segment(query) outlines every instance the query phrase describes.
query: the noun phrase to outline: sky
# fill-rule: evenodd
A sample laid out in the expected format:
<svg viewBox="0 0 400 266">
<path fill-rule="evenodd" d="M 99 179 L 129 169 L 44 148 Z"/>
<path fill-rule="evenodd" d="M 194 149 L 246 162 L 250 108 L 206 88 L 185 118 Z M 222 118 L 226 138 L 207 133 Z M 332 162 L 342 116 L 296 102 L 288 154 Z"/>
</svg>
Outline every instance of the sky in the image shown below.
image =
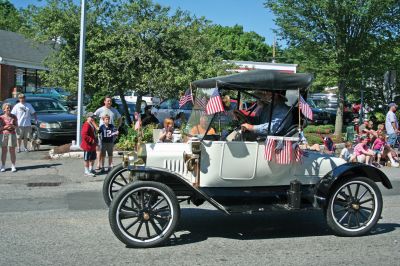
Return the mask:
<svg viewBox="0 0 400 266">
<path fill-rule="evenodd" d="M 272 45 L 274 37 L 272 30 L 276 28 L 273 20 L 274 18 L 273 14 L 262 5 L 265 0 L 152 0 L 164 6 L 169 6 L 174 10 L 178 8 L 188 11 L 198 17 L 204 17 L 213 23 L 225 26 L 242 25 L 245 31 L 253 31 L 264 37 L 267 44 Z M 9 0 L 18 8 L 25 7 L 30 4 L 43 5 L 46 1 L 34 0 Z M 78 0 L 73 0 L 78 4 L 81 2 Z"/>
</svg>

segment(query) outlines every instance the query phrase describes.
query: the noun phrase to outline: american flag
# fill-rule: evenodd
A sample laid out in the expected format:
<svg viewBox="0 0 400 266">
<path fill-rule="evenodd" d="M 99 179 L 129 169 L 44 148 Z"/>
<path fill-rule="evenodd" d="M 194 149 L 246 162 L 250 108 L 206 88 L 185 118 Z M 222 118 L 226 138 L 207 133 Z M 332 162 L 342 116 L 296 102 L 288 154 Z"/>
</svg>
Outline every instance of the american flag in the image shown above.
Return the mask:
<svg viewBox="0 0 400 266">
<path fill-rule="evenodd" d="M 204 96 L 203 95 L 200 99 L 200 95 L 199 97 L 196 97 L 195 102 L 195 106 L 196 104 L 199 108 L 200 106 L 200 109 L 204 110 L 206 109 L 207 101 L 206 97 Z"/>
<path fill-rule="evenodd" d="M 180 98 L 179 104 L 179 108 L 180 108 L 188 102 L 191 101 L 193 102 L 193 98 L 192 93 L 190 88 L 186 90 L 184 95 Z"/>
<path fill-rule="evenodd" d="M 300 98 L 300 103 L 299 103 L 301 111 L 306 118 L 310 120 L 313 120 L 313 115 L 312 110 L 305 100 L 304 100 L 301 95 Z"/>
<path fill-rule="evenodd" d="M 214 88 L 210 98 L 206 106 L 206 114 L 209 115 L 219 112 L 225 111 L 224 110 L 224 108 L 223 103 L 217 88 Z"/>
<path fill-rule="evenodd" d="M 267 161 L 272 161 L 275 148 L 275 140 L 270 138 L 267 138 L 265 145 L 264 154 L 264 156 Z"/>
<path fill-rule="evenodd" d="M 290 164 L 292 161 L 293 154 L 292 145 L 291 141 L 287 140 L 284 140 L 284 145 L 282 149 L 277 151 L 276 152 L 276 160 L 277 164 Z"/>
</svg>

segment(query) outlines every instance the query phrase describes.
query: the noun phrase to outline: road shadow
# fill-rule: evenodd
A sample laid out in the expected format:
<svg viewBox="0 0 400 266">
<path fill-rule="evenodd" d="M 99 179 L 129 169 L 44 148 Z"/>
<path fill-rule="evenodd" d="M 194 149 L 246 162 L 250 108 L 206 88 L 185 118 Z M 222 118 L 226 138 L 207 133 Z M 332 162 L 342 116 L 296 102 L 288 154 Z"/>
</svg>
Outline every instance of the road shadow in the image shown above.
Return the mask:
<svg viewBox="0 0 400 266">
<path fill-rule="evenodd" d="M 18 167 L 18 171 L 31 170 L 37 169 L 50 168 L 57 166 L 63 165 L 60 163 L 53 163 L 51 164 L 38 164 L 26 166 L 20 166 Z"/>
<path fill-rule="evenodd" d="M 322 210 L 292 211 L 272 211 L 268 213 L 244 214 L 234 214 L 229 216 L 215 210 L 188 208 L 182 208 L 180 222 L 177 228 L 176 233 L 172 235 L 169 241 L 166 245 L 181 245 L 190 244 L 206 240 L 210 237 L 230 238 L 231 239 L 244 240 L 288 238 L 316 236 L 333 235 L 333 233 L 327 225 Z M 395 230 L 400 227 L 400 224 L 392 223 L 378 223 L 376 227 L 367 235 L 377 235 L 387 233 Z"/>
</svg>

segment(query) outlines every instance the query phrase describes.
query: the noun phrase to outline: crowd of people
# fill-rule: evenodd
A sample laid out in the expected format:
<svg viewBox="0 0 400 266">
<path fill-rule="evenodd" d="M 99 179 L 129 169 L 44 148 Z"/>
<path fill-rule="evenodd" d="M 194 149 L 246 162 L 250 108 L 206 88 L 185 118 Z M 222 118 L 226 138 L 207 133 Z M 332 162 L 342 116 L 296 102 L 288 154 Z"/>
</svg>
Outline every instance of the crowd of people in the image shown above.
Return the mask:
<svg viewBox="0 0 400 266">
<path fill-rule="evenodd" d="M 347 142 L 344 149 L 340 152 L 340 157 L 350 162 L 360 162 L 376 166 L 377 168 L 381 167 L 382 159 L 386 160 L 391 167 L 399 167 L 399 160 L 398 155 L 394 148 L 398 143 L 399 124 L 396 116 L 397 106 L 395 103 L 388 104 L 389 110 L 386 116 L 385 124 L 378 124 L 376 129 L 372 120 L 365 119 L 363 124 L 358 127 L 358 134 L 356 139 L 356 143 L 353 149 L 353 143 Z"/>
</svg>

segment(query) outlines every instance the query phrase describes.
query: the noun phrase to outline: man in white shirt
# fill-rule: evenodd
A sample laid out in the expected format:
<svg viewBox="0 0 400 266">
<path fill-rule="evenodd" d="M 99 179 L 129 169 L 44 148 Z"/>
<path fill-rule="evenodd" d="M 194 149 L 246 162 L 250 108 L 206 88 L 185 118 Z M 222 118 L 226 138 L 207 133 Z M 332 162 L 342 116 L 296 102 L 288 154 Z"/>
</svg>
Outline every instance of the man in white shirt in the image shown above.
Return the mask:
<svg viewBox="0 0 400 266">
<path fill-rule="evenodd" d="M 106 115 L 108 115 L 110 119 L 109 125 L 110 124 L 114 125 L 117 129 L 120 126 L 121 122 L 121 115 L 118 111 L 118 110 L 113 107 L 112 106 L 112 98 L 109 96 L 105 96 L 104 102 L 104 106 L 101 107 L 97 109 L 94 113 L 97 117 L 100 117 L 99 126 L 99 127 L 104 123 L 102 118 Z M 99 159 L 97 162 L 97 171 L 101 171 L 101 163 Z M 98 145 L 97 150 L 97 158 L 100 158 L 100 149 Z M 112 168 L 112 164 L 111 167 L 109 168 Z"/>
<path fill-rule="evenodd" d="M 25 95 L 21 93 L 18 96 L 19 101 L 13 108 L 11 113 L 17 116 L 18 122 L 18 127 L 16 130 L 18 147 L 17 152 L 22 152 L 21 144 L 23 139 L 24 147 L 23 151 L 28 152 L 27 141 L 31 138 L 32 128 L 31 120 L 33 115 L 36 124 L 37 122 L 37 118 L 36 113 L 32 105 L 26 102 Z"/>
<path fill-rule="evenodd" d="M 399 130 L 399 126 L 397 118 L 395 114 L 396 113 L 397 105 L 394 103 L 390 103 L 389 106 L 389 110 L 386 116 L 385 125 L 386 132 L 388 136 L 388 144 L 393 147 L 395 144 L 397 140 L 397 136 L 400 131 Z"/>
</svg>

